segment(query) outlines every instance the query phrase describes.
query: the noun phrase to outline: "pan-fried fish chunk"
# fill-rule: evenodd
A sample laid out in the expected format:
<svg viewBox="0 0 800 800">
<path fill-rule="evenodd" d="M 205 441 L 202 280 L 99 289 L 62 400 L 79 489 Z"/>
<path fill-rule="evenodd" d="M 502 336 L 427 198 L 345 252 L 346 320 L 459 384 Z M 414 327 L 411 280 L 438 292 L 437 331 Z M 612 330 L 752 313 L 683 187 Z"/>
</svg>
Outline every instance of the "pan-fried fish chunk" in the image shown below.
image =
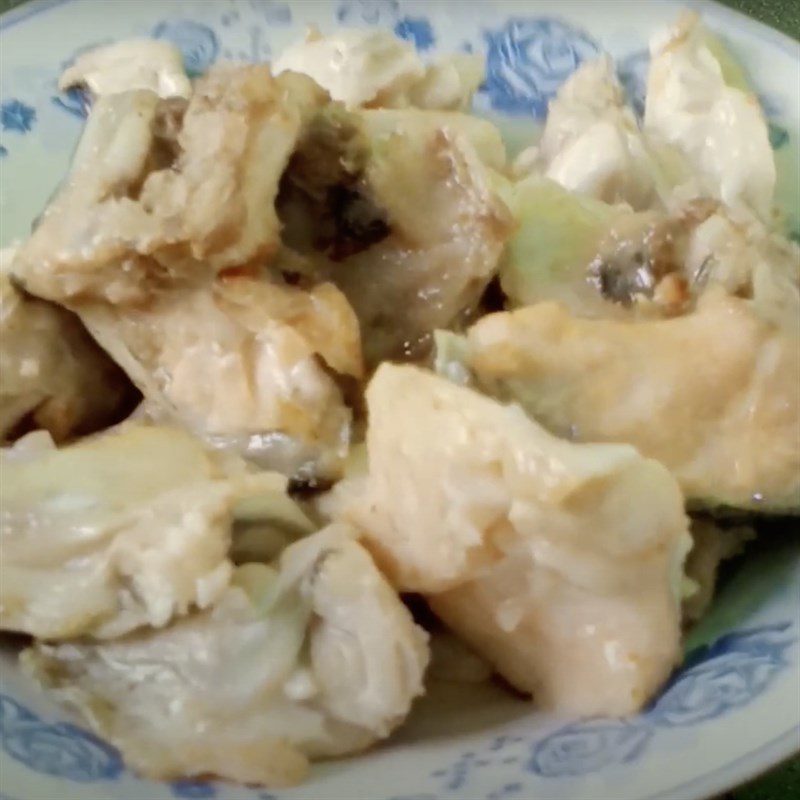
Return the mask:
<svg viewBox="0 0 800 800">
<path fill-rule="evenodd" d="M 752 301 L 727 295 L 723 288 L 715 285 L 702 295 L 694 312 L 672 319 L 647 322 L 581 319 L 551 302 L 485 317 L 469 330 L 465 364 L 488 391 L 521 404 L 534 418 L 558 434 L 580 441 L 627 442 L 648 457 L 658 459 L 674 473 L 688 499 L 701 505 L 724 505 L 753 510 L 787 511 L 800 509 L 800 335 L 761 317 Z"/>
<path fill-rule="evenodd" d="M 370 421 L 367 437 L 369 467 L 364 489 L 333 500 L 332 511 L 359 524 L 368 547 L 399 589 L 424 593 L 435 613 L 516 687 L 544 706 L 585 714 L 622 714 L 637 710 L 653 695 L 680 658 L 680 605 L 682 562 L 690 544 L 681 493 L 666 469 L 623 445 L 577 445 L 553 437 L 515 407 L 508 407 L 414 367 L 381 365 L 367 390 Z"/>
<path fill-rule="evenodd" d="M 329 92 L 334 100 L 343 102 L 347 107 L 400 108 L 409 106 L 428 109 L 455 110 L 468 108 L 475 93 L 484 79 L 485 67 L 483 56 L 475 54 L 458 53 L 425 66 L 412 45 L 388 32 L 379 30 L 341 29 L 325 37 L 312 28 L 304 41 L 294 43 L 285 49 L 276 60 L 274 66 L 276 74 L 292 71 L 308 75 Z"/>
<path fill-rule="evenodd" d="M 644 130 L 651 139 L 672 145 L 682 153 L 690 166 L 693 180 L 680 192 L 717 198 L 728 206 L 749 208 L 765 220 L 770 218 L 776 179 L 776 170 L 766 122 L 757 97 L 742 80 L 740 71 L 722 45 L 704 28 L 696 12 L 684 12 L 672 28 L 653 37 L 650 44 L 651 59 L 645 107 Z"/>
<path fill-rule="evenodd" d="M 79 710 L 94 729 L 118 747 L 131 767 L 149 778 L 168 779 L 209 774 L 248 784 L 287 785 L 300 781 L 308 770 L 308 759 L 354 753 L 387 736 L 405 717 L 414 698 L 423 692 L 422 677 L 428 661 L 427 638 L 346 526 L 329 527 L 289 547 L 273 565 L 249 564 L 236 569 L 231 585 L 213 608 L 180 620 L 165 630 L 144 632 L 113 642 L 39 645 L 23 654 L 23 664 L 60 700 Z"/>
<path fill-rule="evenodd" d="M 59 78 L 59 88 L 63 90 L 78 86 L 84 86 L 96 97 L 139 89 L 149 90 L 164 98 L 179 97 L 188 99 L 192 92 L 192 85 L 184 70 L 182 55 L 179 49 L 169 42 L 151 39 L 127 39 L 81 53 Z"/>
<path fill-rule="evenodd" d="M 494 127 L 456 113 L 406 111 L 375 110 L 349 114 L 324 114 L 312 128 L 314 135 L 300 145 L 286 174 L 280 209 L 285 223 L 284 242 L 308 260 L 307 272 L 335 283 L 347 297 L 359 318 L 367 364 L 374 367 L 382 359 L 425 355 L 433 329 L 458 324 L 474 310 L 486 286 L 495 275 L 512 220 L 493 183 L 494 169 L 505 163 L 505 151 Z M 346 169 L 331 170 L 331 165 L 346 164 Z"/>
<path fill-rule="evenodd" d="M 20 292 L 13 285 L 8 271 L 13 254 L 13 247 L 0 252 L 0 442 L 35 428 L 45 428 L 58 441 L 97 430 L 115 422 L 127 411 L 134 400 L 135 391 L 124 374 L 93 341 L 77 317 L 64 309 Z"/>
<path fill-rule="evenodd" d="M 90 298 L 116 303 L 143 302 L 164 286 L 202 281 L 228 268 L 250 269 L 273 258 L 280 248 L 280 226 L 274 207 L 280 179 L 308 114 L 327 98 L 309 78 L 292 74 L 273 80 L 268 67 L 219 65 L 198 81 L 191 101 L 161 100 L 152 92 L 141 90 L 100 97 L 94 106 L 64 186 L 45 212 L 31 238 L 21 247 L 13 265 L 14 274 L 32 294 L 67 304 Z"/>
<path fill-rule="evenodd" d="M 151 414 L 187 425 L 196 434 L 258 455 L 264 466 L 278 466 L 266 453 L 278 438 L 279 449 L 297 451 L 280 457 L 281 468 L 290 471 L 324 460 L 330 470 L 347 446 L 350 414 L 337 381 L 340 374 L 358 378 L 362 372 L 358 322 L 344 297 L 332 285 L 288 286 L 265 268 L 281 248 L 281 227 L 275 207 L 281 176 L 309 115 L 327 97 L 310 79 L 292 73 L 273 80 L 267 66 L 218 66 L 199 82 L 187 108 L 166 103 L 147 91 L 100 97 L 91 115 L 68 182 L 11 266 L 20 280 L 31 291 L 71 307 L 143 392 Z"/>
<path fill-rule="evenodd" d="M 194 608 L 209 608 L 225 591 L 233 568 L 228 558 L 236 502 L 256 494 L 285 500 L 286 479 L 273 473 L 247 474 L 243 465 L 211 455 L 196 439 L 177 429 L 126 424 L 119 429 L 60 449 L 28 447 L 25 439 L 2 455 L 0 538 L 0 628 L 51 640 L 86 635 L 102 638 L 119 636 L 146 625 L 161 627 Z"/>
<path fill-rule="evenodd" d="M 321 284 L 307 291 L 273 281 L 236 277 L 216 281 L 213 286 L 171 291 L 144 306 L 121 309 L 105 303 L 81 305 L 80 314 L 93 335 L 133 379 L 148 402 L 151 415 L 181 423 L 202 438 L 223 445 L 227 442 L 271 468 L 279 468 L 280 462 L 272 462 L 264 440 L 276 435 L 297 440 L 301 453 L 283 466 L 289 473 L 303 469 L 330 471 L 345 454 L 349 439 L 351 414 L 335 375 L 360 377 L 362 370 L 358 322 L 343 295 L 331 284 Z"/>
<path fill-rule="evenodd" d="M 564 84 L 550 105 L 544 131 L 536 149 L 521 156 L 518 162 L 530 161 L 528 168 L 542 173 L 568 190 L 610 203 L 624 202 L 638 210 L 659 206 L 667 200 L 675 182 L 683 176 L 682 160 L 663 146 L 657 147 L 643 135 L 631 109 L 625 105 L 624 91 L 616 75 L 613 60 L 605 55 L 581 65 Z"/>
</svg>

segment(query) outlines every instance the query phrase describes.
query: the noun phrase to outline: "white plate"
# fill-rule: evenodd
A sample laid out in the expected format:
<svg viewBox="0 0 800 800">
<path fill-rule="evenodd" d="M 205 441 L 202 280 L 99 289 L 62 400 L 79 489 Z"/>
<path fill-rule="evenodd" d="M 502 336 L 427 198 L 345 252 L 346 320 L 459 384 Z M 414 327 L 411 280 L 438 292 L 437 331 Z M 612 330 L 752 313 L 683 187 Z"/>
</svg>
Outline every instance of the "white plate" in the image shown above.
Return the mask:
<svg viewBox="0 0 800 800">
<path fill-rule="evenodd" d="M 117 753 L 47 701 L 17 673 L 11 650 L 3 652 L 0 688 L 0 800 L 161 800 L 192 797 L 231 800 L 454 800 L 462 798 L 563 800 L 702 798 L 734 785 L 800 749 L 800 538 L 793 532 L 769 542 L 739 570 L 717 600 L 711 614 L 689 639 L 687 663 L 648 711 L 632 719 L 568 720 L 537 713 L 530 705 L 492 688 L 449 696 L 441 690 L 421 703 L 409 724 L 387 744 L 361 757 L 316 766 L 309 781 L 297 789 L 274 793 L 215 783 L 180 782 L 168 785 L 141 781 L 125 769 Z M 603 47 L 616 57 L 635 100 L 641 98 L 648 34 L 674 19 L 680 6 L 665 1 L 614 2 L 554 0 L 482 3 L 435 0 L 143 0 L 100 4 L 97 0 L 39 0 L 3 16 L 0 22 L 0 204 L 2 244 L 25 235 L 65 170 L 83 122 L 80 96 L 58 94 L 55 81 L 63 65 L 80 49 L 113 39 L 154 34 L 177 42 L 191 71 L 201 71 L 217 58 L 267 59 L 313 22 L 325 31 L 341 24 L 385 26 L 414 41 L 424 54 L 469 49 L 488 53 L 488 79 L 475 108 L 496 118 L 516 146 L 528 140 L 554 91 L 581 60 Z M 725 36 L 746 64 L 769 115 L 782 184 L 779 193 L 794 228 L 798 232 L 797 132 L 800 127 L 800 45 L 787 37 L 711 3 L 699 3 L 708 23 Z"/>
</svg>

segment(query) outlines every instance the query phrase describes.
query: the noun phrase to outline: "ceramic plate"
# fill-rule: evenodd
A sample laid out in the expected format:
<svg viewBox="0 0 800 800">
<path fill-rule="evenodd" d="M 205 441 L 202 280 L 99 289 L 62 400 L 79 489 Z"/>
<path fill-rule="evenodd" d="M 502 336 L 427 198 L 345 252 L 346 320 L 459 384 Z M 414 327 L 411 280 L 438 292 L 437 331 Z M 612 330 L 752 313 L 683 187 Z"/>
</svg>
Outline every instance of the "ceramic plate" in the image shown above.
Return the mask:
<svg viewBox="0 0 800 800">
<path fill-rule="evenodd" d="M 686 663 L 650 708 L 635 718 L 577 720 L 547 716 L 496 688 L 433 694 L 420 703 L 408 725 L 387 744 L 355 759 L 318 765 L 303 787 L 277 792 L 193 781 L 159 784 L 139 780 L 125 768 L 118 753 L 45 700 L 18 674 L 11 649 L 2 653 L 0 800 L 165 800 L 169 798 L 216 798 L 223 800 L 455 800 L 459 798 L 564 800 L 702 798 L 741 782 L 800 749 L 800 537 L 780 529 L 735 569 L 707 619 L 689 637 Z M 571 2 L 564 0 L 483 3 L 428 0 L 301 0 L 142 0 L 101 4 L 95 0 L 45 0 L 24 5 L 0 20 L 0 147 L 2 244 L 25 235 L 65 171 L 86 114 L 80 93 L 59 94 L 55 82 L 61 69 L 79 50 L 115 39 L 143 35 L 172 40 L 182 50 L 187 68 L 196 75 L 218 59 L 267 60 L 313 22 L 324 31 L 340 25 L 384 27 L 411 41 L 426 57 L 460 50 L 485 52 L 488 66 L 486 82 L 476 101 L 476 110 L 497 120 L 507 134 L 512 151 L 531 139 L 556 89 L 581 61 L 604 49 L 614 55 L 634 105 L 641 105 L 647 65 L 646 41 L 653 30 L 673 20 L 680 6 L 667 2 Z M 800 44 L 713 3 L 698 4 L 708 23 L 726 38 L 745 63 L 767 113 L 782 182 L 780 199 L 796 232 L 798 226 L 797 165 L 793 162 L 800 119 Z"/>
</svg>

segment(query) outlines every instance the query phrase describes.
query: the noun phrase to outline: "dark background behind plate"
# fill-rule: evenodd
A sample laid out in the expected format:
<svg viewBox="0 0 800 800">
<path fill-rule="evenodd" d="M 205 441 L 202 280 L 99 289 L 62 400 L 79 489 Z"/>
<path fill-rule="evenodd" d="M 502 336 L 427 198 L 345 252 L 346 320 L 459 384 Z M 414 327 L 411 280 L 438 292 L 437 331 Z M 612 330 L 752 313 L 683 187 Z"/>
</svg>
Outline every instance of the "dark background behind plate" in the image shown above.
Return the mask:
<svg viewBox="0 0 800 800">
<path fill-rule="evenodd" d="M 728 794 L 719 800 L 793 800 L 800 797 L 800 757 L 796 757 L 789 762 L 750 784 Z M 800 0 L 720 0 L 725 4 L 786 33 L 796 39 L 800 38 Z M 0 0 L 0 13 L 20 4 L 28 0 Z M 95 0 L 99 6 L 115 0 Z"/>
</svg>

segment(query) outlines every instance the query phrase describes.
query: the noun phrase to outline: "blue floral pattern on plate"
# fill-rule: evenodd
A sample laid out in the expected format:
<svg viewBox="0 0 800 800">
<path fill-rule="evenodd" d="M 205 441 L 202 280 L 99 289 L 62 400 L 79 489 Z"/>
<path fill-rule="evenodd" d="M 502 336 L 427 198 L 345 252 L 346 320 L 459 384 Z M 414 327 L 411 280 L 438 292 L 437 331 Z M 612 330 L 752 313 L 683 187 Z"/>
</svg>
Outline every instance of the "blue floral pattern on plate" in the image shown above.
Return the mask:
<svg viewBox="0 0 800 800">
<path fill-rule="evenodd" d="M 487 46 L 487 74 L 484 88 L 494 109 L 516 115 L 531 115 L 542 120 L 546 115 L 549 101 L 561 85 L 583 61 L 596 55 L 600 50 L 598 43 L 585 32 L 558 19 L 513 17 L 501 28 L 484 33 Z"/>
<path fill-rule="evenodd" d="M 7 695 L 0 693 L 0 732 L 2 748 L 5 753 L 18 762 L 37 772 L 64 779 L 83 783 L 116 779 L 125 770 L 121 758 L 115 749 L 91 733 L 68 722 L 48 723 Z"/>
<path fill-rule="evenodd" d="M 203 74 L 214 62 L 219 54 L 219 42 L 216 34 L 209 26 L 190 20 L 165 20 L 158 24 L 152 32 L 154 38 L 170 41 L 182 52 L 185 70 L 192 76 Z"/>
<path fill-rule="evenodd" d="M 292 21 L 292 12 L 290 6 L 286 3 L 279 0 L 249 0 L 250 7 L 265 21 L 271 25 L 290 25 Z"/>
<path fill-rule="evenodd" d="M 211 782 L 196 780 L 178 780 L 170 784 L 171 793 L 179 798 L 193 798 L 200 799 L 215 798 L 217 793 L 215 787 Z"/>
<path fill-rule="evenodd" d="M 503 774 L 480 795 L 488 800 L 508 800 L 531 796 L 531 781 L 568 779 L 634 763 L 669 732 L 733 716 L 769 690 L 780 676 L 797 665 L 788 653 L 797 636 L 789 623 L 735 632 L 690 653 L 684 666 L 645 713 L 629 720 L 601 719 L 568 722 L 546 733 L 496 736 L 440 762 L 404 792 L 388 800 L 451 800 L 470 795 L 476 775 L 491 784 L 497 770 Z M 554 17 L 516 17 L 491 22 L 482 33 L 487 53 L 487 79 L 482 93 L 495 110 L 542 119 L 556 90 L 582 62 L 598 53 L 601 45 L 579 28 Z M 31 771 L 80 784 L 119 780 L 125 769 L 117 751 L 84 729 L 65 722 L 47 722 L 9 696 L 0 694 L 1 748 L 11 758 Z M 242 0 L 222 6 L 215 19 L 167 19 L 154 26 L 153 35 L 177 44 L 190 74 L 201 74 L 222 55 L 235 58 L 263 59 L 271 51 L 270 29 L 293 23 L 291 4 L 277 0 Z M 373 25 L 391 29 L 423 51 L 436 49 L 438 32 L 445 37 L 449 30 L 435 31 L 422 3 L 413 4 L 394 0 L 344 0 L 331 4 L 330 23 L 356 26 Z M 44 117 L 53 104 L 77 118 L 85 117 L 91 98 L 78 88 L 54 97 L 52 75 L 45 96 L 34 102 L 27 90 L 19 87 L 0 106 L 2 130 L 18 135 L 45 128 Z M 637 112 L 643 112 L 648 63 L 647 51 L 641 48 L 618 60 L 619 75 Z M 225 784 L 182 779 L 168 785 L 168 790 L 177 798 L 212 798 L 227 796 Z M 769 119 L 772 147 L 785 147 L 790 136 L 779 122 L 783 112 L 774 95 L 759 97 Z M 459 30 L 448 49 L 481 50 L 479 32 Z M 279 800 L 278 795 L 262 790 L 237 789 L 237 795 L 255 800 Z M 9 155 L 5 139 L 0 158 Z M 792 234 L 800 242 L 800 229 Z M 13 800 L 1 792 L 0 800 Z"/>
<path fill-rule="evenodd" d="M 342 24 L 356 26 L 365 24 L 370 25 L 380 25 L 392 27 L 398 18 L 400 6 L 398 0 L 346 0 L 337 7 L 336 18 Z"/>
<path fill-rule="evenodd" d="M 692 725 L 719 717 L 747 704 L 767 689 L 780 672 L 789 665 L 786 652 L 797 639 L 786 635 L 791 626 L 789 622 L 745 631 L 738 631 L 722 637 L 710 645 L 701 647 L 689 654 L 681 670 L 667 686 L 646 716 L 653 724 L 665 726 L 681 726 Z"/>
<path fill-rule="evenodd" d="M 0 124 L 3 131 L 13 131 L 24 134 L 32 130 L 36 119 L 36 112 L 34 108 L 17 99 L 11 99 L 4 102 L 0 106 Z"/>
<path fill-rule="evenodd" d="M 545 777 L 557 777 L 586 774 L 610 765 L 634 761 L 649 742 L 657 728 L 693 725 L 711 720 L 748 704 L 767 689 L 777 675 L 790 664 L 785 653 L 797 639 L 787 634 L 791 626 L 789 622 L 728 634 L 710 645 L 699 647 L 688 655 L 685 662 L 647 712 L 631 720 L 593 720 L 563 727 L 534 745 L 529 769 Z"/>
<path fill-rule="evenodd" d="M 650 729 L 633 721 L 599 719 L 567 725 L 534 745 L 528 769 L 544 777 L 557 777 L 586 775 L 613 764 L 627 763 L 636 759 L 653 735 Z"/>
<path fill-rule="evenodd" d="M 404 17 L 397 22 L 394 28 L 395 35 L 401 38 L 412 42 L 415 46 L 417 50 L 424 51 L 433 47 L 436 41 L 435 35 L 431 24 L 427 19 L 419 17 Z"/>
</svg>

